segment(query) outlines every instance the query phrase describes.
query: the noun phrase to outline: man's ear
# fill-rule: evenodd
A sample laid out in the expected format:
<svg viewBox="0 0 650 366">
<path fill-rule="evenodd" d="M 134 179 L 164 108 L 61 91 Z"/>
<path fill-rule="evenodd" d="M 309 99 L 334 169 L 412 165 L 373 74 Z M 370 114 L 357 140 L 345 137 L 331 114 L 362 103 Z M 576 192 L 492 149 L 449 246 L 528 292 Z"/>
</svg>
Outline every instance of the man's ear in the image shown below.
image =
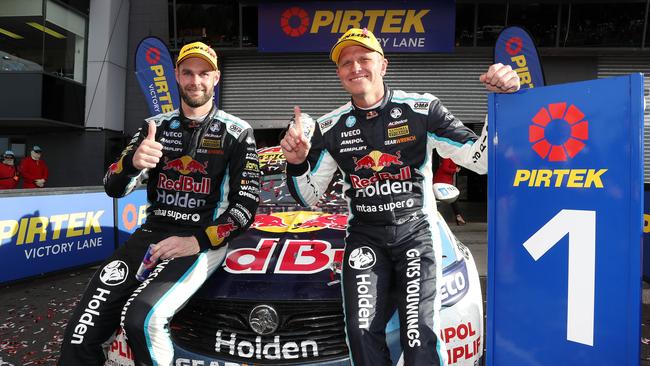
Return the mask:
<svg viewBox="0 0 650 366">
<path fill-rule="evenodd" d="M 214 86 L 215 88 L 220 80 L 220 71 L 218 70 L 214 71 L 216 72 Z"/>
</svg>

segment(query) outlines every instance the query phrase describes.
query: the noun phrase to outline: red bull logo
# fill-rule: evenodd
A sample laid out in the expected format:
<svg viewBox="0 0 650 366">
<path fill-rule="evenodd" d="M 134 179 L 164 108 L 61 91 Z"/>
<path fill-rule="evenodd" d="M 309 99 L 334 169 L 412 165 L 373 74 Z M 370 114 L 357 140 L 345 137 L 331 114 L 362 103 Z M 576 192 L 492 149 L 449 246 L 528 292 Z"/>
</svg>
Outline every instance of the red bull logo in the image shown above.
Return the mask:
<svg viewBox="0 0 650 366">
<path fill-rule="evenodd" d="M 109 173 L 110 175 L 114 174 L 118 174 L 122 172 L 123 168 L 123 155 L 117 162 L 110 165 L 109 169 Z"/>
<path fill-rule="evenodd" d="M 168 158 L 165 158 L 165 164 L 162 170 L 174 170 L 179 172 L 184 175 L 197 172 L 206 175 L 208 162 L 207 161 L 202 164 L 191 157 L 187 155 L 178 158 L 169 160 Z"/>
<path fill-rule="evenodd" d="M 386 167 L 393 165 L 402 165 L 401 156 L 401 152 L 397 151 L 395 155 L 381 152 L 376 149 L 368 154 L 358 159 L 356 157 L 352 157 L 355 164 L 355 171 L 362 169 L 371 169 L 378 172 L 382 170 Z"/>
<path fill-rule="evenodd" d="M 314 218 L 306 221 L 297 225 L 301 228 L 327 228 L 339 230 L 345 230 L 347 225 L 347 215 L 334 214 L 332 215 L 325 215 Z"/>
<path fill-rule="evenodd" d="M 221 224 L 213 226 L 209 226 L 206 230 L 206 233 L 210 241 L 212 246 L 217 246 L 221 245 L 228 236 L 229 236 L 231 232 L 237 229 L 236 225 L 232 223 L 224 223 L 226 224 Z"/>
<path fill-rule="evenodd" d="M 280 217 L 272 215 L 262 214 L 257 214 L 254 223 L 250 226 L 253 228 L 279 227 L 285 227 L 287 226 Z"/>
<path fill-rule="evenodd" d="M 542 158 L 552 162 L 565 161 L 576 156 L 585 146 L 585 143 L 588 139 L 588 122 L 584 119 L 585 115 L 581 110 L 572 104 L 567 108 L 567 102 L 561 102 L 550 104 L 546 107 L 542 107 L 532 119 L 532 123 L 529 127 L 529 140 L 532 144 L 532 149 Z"/>
</svg>

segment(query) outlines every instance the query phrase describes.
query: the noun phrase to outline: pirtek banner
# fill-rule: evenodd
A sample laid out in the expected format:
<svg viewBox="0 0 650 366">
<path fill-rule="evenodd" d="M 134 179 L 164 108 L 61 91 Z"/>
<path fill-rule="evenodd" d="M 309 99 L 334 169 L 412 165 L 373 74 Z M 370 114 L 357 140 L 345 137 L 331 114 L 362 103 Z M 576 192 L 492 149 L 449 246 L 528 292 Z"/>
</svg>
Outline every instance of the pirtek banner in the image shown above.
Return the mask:
<svg viewBox="0 0 650 366">
<path fill-rule="evenodd" d="M 258 6 L 259 40 L 258 50 L 262 52 L 328 52 L 342 34 L 350 28 L 366 28 L 374 33 L 379 40 L 385 52 L 452 52 L 454 47 L 455 11 L 455 2 L 451 0 L 440 0 L 433 2 L 418 1 L 400 2 L 343 2 L 263 3 Z"/>
<path fill-rule="evenodd" d="M 505 65 L 510 65 L 519 75 L 522 89 L 527 88 L 540 87 L 545 85 L 545 81 L 543 71 L 537 50 L 534 42 L 528 32 L 523 28 L 516 26 L 512 26 L 502 30 L 499 35 L 495 45 L 494 54 L 494 59 L 495 63 L 501 63 Z"/>
<path fill-rule="evenodd" d="M 638 365 L 641 312 L 641 256 L 643 193 L 643 78 L 639 73 L 626 76 L 523 90 L 513 95 L 490 94 L 488 108 L 490 135 L 489 156 L 488 301 L 487 366 L 580 365 Z"/>
<path fill-rule="evenodd" d="M 114 237 L 113 200 L 102 192 L 93 193 L 8 197 L 2 197 L 2 210 L 0 214 L 0 275 L 0 283 L 14 280 L 100 261 L 110 255 L 115 248 Z"/>
<path fill-rule="evenodd" d="M 144 93 L 151 116 L 172 111 L 180 106 L 179 98 L 174 71 L 174 64 L 169 53 L 167 46 L 159 39 L 155 37 L 147 37 L 140 42 L 137 49 L 135 59 L 136 71 L 136 75 L 143 93 Z"/>
</svg>

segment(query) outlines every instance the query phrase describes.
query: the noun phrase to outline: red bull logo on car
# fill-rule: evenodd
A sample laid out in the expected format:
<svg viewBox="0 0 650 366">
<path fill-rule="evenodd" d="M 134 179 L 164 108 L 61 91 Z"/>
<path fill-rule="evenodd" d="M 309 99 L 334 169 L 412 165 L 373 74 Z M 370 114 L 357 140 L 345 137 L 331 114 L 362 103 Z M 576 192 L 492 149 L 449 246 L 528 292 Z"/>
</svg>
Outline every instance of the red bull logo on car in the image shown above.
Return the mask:
<svg viewBox="0 0 650 366">
<path fill-rule="evenodd" d="M 578 153 L 584 149 L 589 138 L 589 125 L 584 113 L 575 105 L 564 102 L 558 102 L 541 107 L 534 116 L 528 132 L 528 137 L 532 150 L 541 158 L 550 162 L 562 163 L 574 158 Z M 513 180 L 513 186 L 543 187 L 548 188 L 552 187 L 585 188 L 604 188 L 603 176 L 609 169 L 518 169 Z"/>
<path fill-rule="evenodd" d="M 352 157 L 355 164 L 355 171 L 363 169 L 371 169 L 378 172 L 382 170 L 386 167 L 393 165 L 402 165 L 401 156 L 401 152 L 397 151 L 395 155 L 381 152 L 377 150 L 375 150 L 360 158 Z"/>
<path fill-rule="evenodd" d="M 308 232 L 325 229 L 345 230 L 347 225 L 347 215 L 339 214 L 328 214 L 320 212 L 295 211 L 293 212 L 281 212 L 269 214 L 257 214 L 254 222 L 251 227 L 265 232 L 282 233 L 288 232 L 295 233 Z"/>
<path fill-rule="evenodd" d="M 161 170 L 174 170 L 184 175 L 197 172 L 206 175 L 208 162 L 201 163 L 195 160 L 191 157 L 187 155 L 178 158 L 169 160 L 168 158 L 165 158 L 165 164 Z"/>
</svg>

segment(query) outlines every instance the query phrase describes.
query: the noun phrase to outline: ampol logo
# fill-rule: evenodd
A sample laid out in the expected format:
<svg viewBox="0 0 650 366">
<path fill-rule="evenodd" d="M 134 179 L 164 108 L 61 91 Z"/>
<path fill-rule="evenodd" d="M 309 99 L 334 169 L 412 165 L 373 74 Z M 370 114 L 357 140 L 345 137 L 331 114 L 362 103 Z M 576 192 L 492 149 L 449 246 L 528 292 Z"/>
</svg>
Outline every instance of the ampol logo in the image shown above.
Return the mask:
<svg viewBox="0 0 650 366">
<path fill-rule="evenodd" d="M 291 7 L 283 12 L 281 16 L 280 23 L 282 29 L 284 33 L 291 37 L 298 37 L 306 32 L 310 23 L 310 19 L 307 12 L 303 9 L 299 7 Z"/>
<path fill-rule="evenodd" d="M 552 162 L 565 161 L 573 157 L 585 147 L 585 143 L 588 139 L 588 121 L 584 120 L 585 115 L 581 110 L 572 104 L 567 108 L 567 102 L 551 103 L 546 107 L 542 107 L 532 119 L 532 123 L 529 127 L 529 140 L 532 144 L 532 149 L 542 158 Z"/>
</svg>

